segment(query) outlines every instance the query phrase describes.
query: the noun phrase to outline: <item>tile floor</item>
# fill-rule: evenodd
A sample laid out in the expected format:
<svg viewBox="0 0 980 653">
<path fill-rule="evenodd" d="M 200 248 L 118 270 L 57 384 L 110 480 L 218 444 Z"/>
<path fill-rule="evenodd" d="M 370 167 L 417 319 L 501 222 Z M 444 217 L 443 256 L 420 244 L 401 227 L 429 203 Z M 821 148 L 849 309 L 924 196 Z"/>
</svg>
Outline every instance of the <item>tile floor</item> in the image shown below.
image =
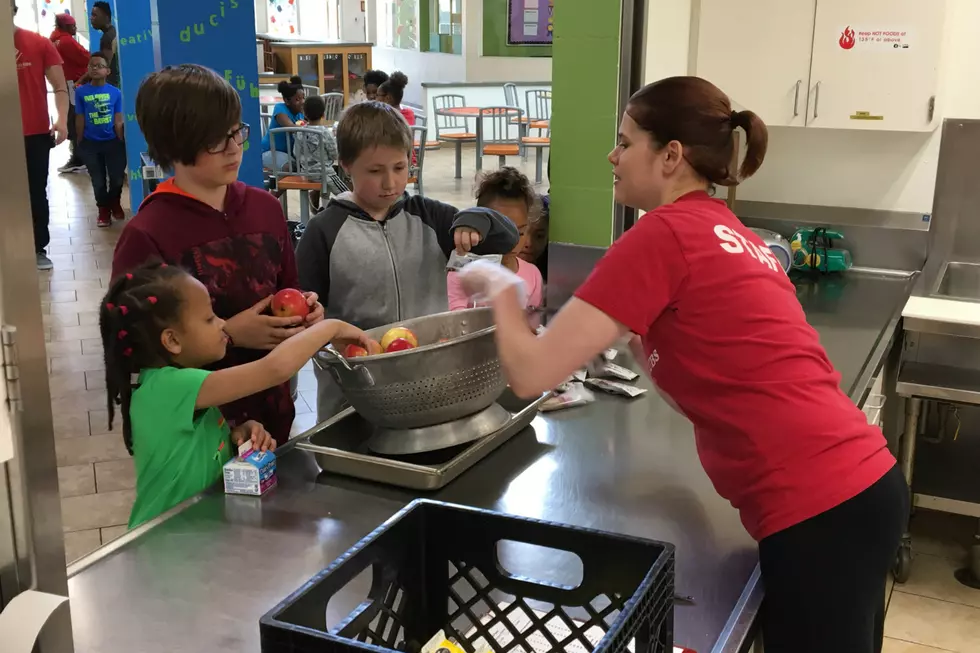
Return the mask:
<svg viewBox="0 0 980 653">
<path fill-rule="evenodd" d="M 123 225 L 101 230 L 95 227 L 96 212 L 86 174 L 60 175 L 52 173 L 49 193 L 52 212 L 52 240 L 50 251 L 56 269 L 39 275 L 48 348 L 49 368 L 67 560 L 75 560 L 124 533 L 136 486 L 132 466 L 117 428 L 110 432 L 107 426 L 102 354 L 95 309 L 107 285 L 113 247 Z M 959 585 L 951 573 L 963 564 L 977 521 L 923 510 L 914 522 L 916 558 L 909 583 L 889 589 L 884 653 L 935 653 L 945 651 L 961 653 L 980 651 L 980 592 Z M 427 152 L 425 183 L 428 195 L 461 207 L 471 204 L 474 166 L 472 150 L 464 152 L 464 180 L 453 180 L 453 151 L 447 149 Z M 315 422 L 315 380 L 311 369 L 300 373 L 295 434 L 310 428 Z M 67 152 L 60 147 L 52 161 L 52 170 L 66 159 Z M 290 197 L 290 214 L 298 219 L 299 197 Z M 527 174 L 533 175 L 533 159 L 523 166 Z M 497 162 L 489 157 L 484 164 L 491 169 Z"/>
</svg>

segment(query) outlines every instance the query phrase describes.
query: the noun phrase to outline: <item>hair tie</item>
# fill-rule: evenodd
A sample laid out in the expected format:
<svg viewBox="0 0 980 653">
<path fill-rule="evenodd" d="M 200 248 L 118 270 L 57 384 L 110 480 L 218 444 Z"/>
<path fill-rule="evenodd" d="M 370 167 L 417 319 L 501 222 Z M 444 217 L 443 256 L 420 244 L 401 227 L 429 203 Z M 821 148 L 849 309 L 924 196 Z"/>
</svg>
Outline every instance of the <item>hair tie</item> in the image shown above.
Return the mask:
<svg viewBox="0 0 980 653">
<path fill-rule="evenodd" d="M 124 305 L 120 305 L 119 308 L 120 313 L 124 316 L 128 314 L 128 308 Z"/>
<path fill-rule="evenodd" d="M 105 306 L 106 309 L 110 311 L 114 310 L 115 309 L 115 305 L 112 303 L 106 303 Z"/>
<path fill-rule="evenodd" d="M 167 268 L 168 266 L 168 264 L 164 262 L 160 264 L 160 268 Z"/>
<path fill-rule="evenodd" d="M 121 340 L 125 339 L 128 335 L 128 332 L 125 330 L 120 330 L 117 335 L 118 339 Z"/>
<path fill-rule="evenodd" d="M 128 357 L 130 357 L 132 353 L 132 348 L 128 347 L 122 351 L 123 356 Z"/>
<path fill-rule="evenodd" d="M 157 302 L 157 297 L 153 296 L 149 296 L 148 298 L 147 296 L 147 300 L 151 305 L 155 305 Z"/>
<path fill-rule="evenodd" d="M 125 276 L 127 280 L 131 280 L 133 279 L 133 275 L 130 273 L 126 273 Z"/>
</svg>

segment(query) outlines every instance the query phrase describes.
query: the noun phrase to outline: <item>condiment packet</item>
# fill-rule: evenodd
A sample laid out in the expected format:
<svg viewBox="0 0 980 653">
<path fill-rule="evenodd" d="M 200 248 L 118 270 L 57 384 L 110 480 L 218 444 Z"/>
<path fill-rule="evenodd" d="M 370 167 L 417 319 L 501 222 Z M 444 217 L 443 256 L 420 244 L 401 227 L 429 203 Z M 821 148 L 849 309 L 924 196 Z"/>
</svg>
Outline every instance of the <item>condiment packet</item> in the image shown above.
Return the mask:
<svg viewBox="0 0 980 653">
<path fill-rule="evenodd" d="M 466 653 L 464 648 L 456 641 L 446 637 L 444 630 L 440 630 L 422 647 L 420 653 Z M 481 639 L 477 644 L 475 653 L 493 653 L 492 649 Z"/>
<path fill-rule="evenodd" d="M 611 362 L 611 361 L 615 360 L 618 355 L 618 350 L 614 348 L 609 348 L 611 349 L 606 349 L 603 353 L 603 358 L 607 361 Z"/>
<path fill-rule="evenodd" d="M 648 391 L 644 388 L 640 388 L 616 381 L 598 378 L 590 378 L 585 381 L 586 386 L 611 394 L 633 398 L 643 395 Z"/>
<path fill-rule="evenodd" d="M 627 368 L 607 361 L 608 360 L 598 359 L 589 365 L 588 372 L 590 376 L 602 378 L 603 377 L 612 378 L 631 382 L 636 380 L 639 376 L 639 374 Z"/>
<path fill-rule="evenodd" d="M 554 394 L 542 403 L 539 410 L 545 412 L 559 410 L 588 404 L 594 401 L 595 397 L 593 393 L 584 387 L 582 383 L 576 381 L 567 384 L 568 389 L 558 394 Z"/>
<path fill-rule="evenodd" d="M 470 263 L 479 260 L 487 260 L 493 263 L 501 264 L 502 260 L 502 255 L 497 254 L 485 255 L 476 255 L 471 252 L 467 252 L 463 254 L 459 254 L 454 250 L 450 255 L 449 260 L 446 266 L 446 271 L 458 271 Z"/>
<path fill-rule="evenodd" d="M 562 393 L 570 389 L 571 385 L 576 382 L 584 382 L 588 376 L 588 373 L 586 369 L 582 369 L 574 372 L 564 381 L 555 388 L 555 392 Z"/>
</svg>

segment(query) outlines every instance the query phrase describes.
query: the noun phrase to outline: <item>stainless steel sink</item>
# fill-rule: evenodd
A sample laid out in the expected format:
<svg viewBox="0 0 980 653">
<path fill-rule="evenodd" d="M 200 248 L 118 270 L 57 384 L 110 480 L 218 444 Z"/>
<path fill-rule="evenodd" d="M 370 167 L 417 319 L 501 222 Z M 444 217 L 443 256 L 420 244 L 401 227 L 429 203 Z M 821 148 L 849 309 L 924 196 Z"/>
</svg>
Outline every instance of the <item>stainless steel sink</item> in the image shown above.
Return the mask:
<svg viewBox="0 0 980 653">
<path fill-rule="evenodd" d="M 948 262 L 934 295 L 952 299 L 972 301 L 980 301 L 980 263 Z"/>
</svg>

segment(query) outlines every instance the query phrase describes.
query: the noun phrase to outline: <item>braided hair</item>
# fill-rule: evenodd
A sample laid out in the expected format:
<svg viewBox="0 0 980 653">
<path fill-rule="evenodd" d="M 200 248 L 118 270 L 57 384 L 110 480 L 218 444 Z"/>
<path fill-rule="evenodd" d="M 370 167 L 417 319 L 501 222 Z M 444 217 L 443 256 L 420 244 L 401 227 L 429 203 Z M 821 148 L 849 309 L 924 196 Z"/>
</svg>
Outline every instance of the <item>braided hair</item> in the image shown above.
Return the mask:
<svg viewBox="0 0 980 653">
<path fill-rule="evenodd" d="M 170 363 L 171 355 L 164 347 L 160 338 L 161 333 L 179 319 L 182 301 L 178 282 L 189 274 L 183 270 L 155 260 L 114 279 L 100 306 L 100 328 L 105 360 L 108 418 L 111 431 L 115 413 L 115 406 L 119 404 L 122 417 L 124 442 L 129 453 L 133 453 L 130 407 L 134 386 L 133 376 L 143 369 L 163 366 Z"/>
</svg>

